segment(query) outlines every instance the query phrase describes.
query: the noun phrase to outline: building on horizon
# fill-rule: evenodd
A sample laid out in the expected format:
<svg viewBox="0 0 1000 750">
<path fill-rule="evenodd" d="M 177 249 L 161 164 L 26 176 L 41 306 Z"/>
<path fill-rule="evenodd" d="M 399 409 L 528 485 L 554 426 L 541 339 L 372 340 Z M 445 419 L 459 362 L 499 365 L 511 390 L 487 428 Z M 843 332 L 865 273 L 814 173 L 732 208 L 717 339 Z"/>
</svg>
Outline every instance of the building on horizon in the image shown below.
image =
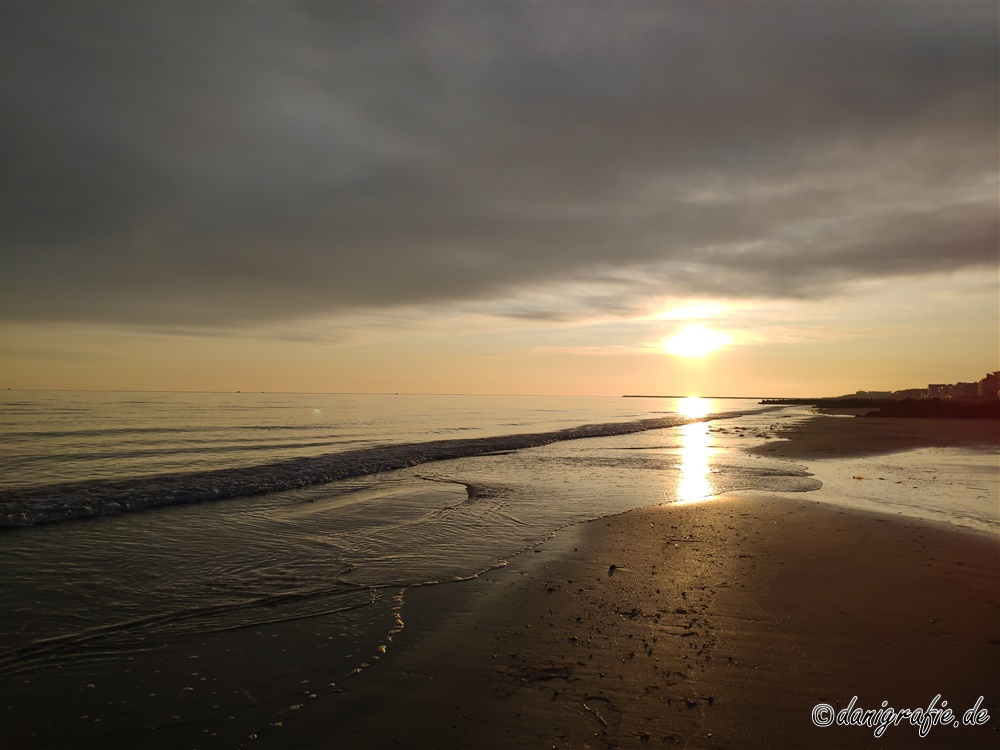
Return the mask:
<svg viewBox="0 0 1000 750">
<path fill-rule="evenodd" d="M 950 386 L 948 390 L 948 394 L 951 398 L 960 399 L 977 398 L 980 394 L 980 382 L 960 382 Z"/>
<path fill-rule="evenodd" d="M 893 392 L 893 397 L 899 399 L 924 399 L 928 398 L 928 388 L 914 388 L 903 390 Z"/>
<path fill-rule="evenodd" d="M 1000 371 L 995 371 L 987 374 L 984 378 L 975 382 L 961 382 L 950 384 L 929 384 L 924 397 L 929 398 L 966 400 L 987 399 L 995 399 L 1000 398 Z"/>
<path fill-rule="evenodd" d="M 985 398 L 1000 398 L 1000 371 L 995 371 L 986 375 L 983 379 L 978 382 L 978 395 Z"/>
</svg>

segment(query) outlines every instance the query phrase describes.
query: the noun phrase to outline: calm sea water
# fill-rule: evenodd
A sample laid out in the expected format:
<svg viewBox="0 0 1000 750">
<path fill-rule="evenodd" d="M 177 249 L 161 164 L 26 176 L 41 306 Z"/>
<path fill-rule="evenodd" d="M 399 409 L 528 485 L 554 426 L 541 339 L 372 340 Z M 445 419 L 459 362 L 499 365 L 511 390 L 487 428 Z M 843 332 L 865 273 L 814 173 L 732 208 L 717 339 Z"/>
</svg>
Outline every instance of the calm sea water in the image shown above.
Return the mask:
<svg viewBox="0 0 1000 750">
<path fill-rule="evenodd" d="M 476 576 L 570 524 L 642 505 L 691 500 L 730 489 L 810 490 L 820 484 L 795 464 L 752 457 L 745 452 L 796 410 L 767 410 L 748 401 L 684 402 L 667 399 L 5 392 L 2 404 L 4 518 L 27 526 L 1 533 L 0 628 L 4 737 L 18 747 L 235 747 L 268 724 L 375 662 L 404 623 L 407 589 Z M 83 514 L 97 517 L 52 523 Z"/>
<path fill-rule="evenodd" d="M 477 396 L 202 393 L 5 392 L 0 392 L 4 465 L 0 488 L 19 488 L 96 479 L 112 479 L 208 469 L 256 466 L 282 460 L 381 445 L 442 439 L 545 432 L 580 424 L 628 421 L 676 413 L 676 399 Z"/>
</svg>

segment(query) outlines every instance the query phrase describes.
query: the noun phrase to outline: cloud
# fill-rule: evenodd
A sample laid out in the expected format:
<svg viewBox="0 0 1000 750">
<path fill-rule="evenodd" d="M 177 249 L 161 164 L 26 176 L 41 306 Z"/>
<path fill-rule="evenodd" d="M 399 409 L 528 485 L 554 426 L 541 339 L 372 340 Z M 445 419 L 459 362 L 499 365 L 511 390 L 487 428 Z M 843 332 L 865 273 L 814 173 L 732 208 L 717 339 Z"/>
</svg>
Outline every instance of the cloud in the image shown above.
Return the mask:
<svg viewBox="0 0 1000 750">
<path fill-rule="evenodd" d="M 3 29 L 3 310 L 6 320 L 79 320 L 171 328 L 243 326 L 423 306 L 480 307 L 500 316 L 552 322 L 590 315 L 628 315 L 663 297 L 810 299 L 836 293 L 861 280 L 942 273 L 997 265 L 998 12 L 992 4 L 310 4 L 6 4 Z"/>
</svg>

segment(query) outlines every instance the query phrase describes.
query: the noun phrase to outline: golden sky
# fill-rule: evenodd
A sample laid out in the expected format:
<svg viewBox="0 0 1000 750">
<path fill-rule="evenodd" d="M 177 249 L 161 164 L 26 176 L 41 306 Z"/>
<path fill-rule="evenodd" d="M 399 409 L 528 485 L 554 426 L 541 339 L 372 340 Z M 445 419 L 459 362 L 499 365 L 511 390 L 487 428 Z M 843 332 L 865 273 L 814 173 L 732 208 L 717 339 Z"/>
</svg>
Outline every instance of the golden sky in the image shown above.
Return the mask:
<svg viewBox="0 0 1000 750">
<path fill-rule="evenodd" d="M 998 145 L 998 5 L 987 3 L 749 3 L 117 4 L 3 4 L 2 381 L 11 388 L 567 394 L 829 395 L 977 379 L 1000 366 L 1000 155 Z"/>
</svg>

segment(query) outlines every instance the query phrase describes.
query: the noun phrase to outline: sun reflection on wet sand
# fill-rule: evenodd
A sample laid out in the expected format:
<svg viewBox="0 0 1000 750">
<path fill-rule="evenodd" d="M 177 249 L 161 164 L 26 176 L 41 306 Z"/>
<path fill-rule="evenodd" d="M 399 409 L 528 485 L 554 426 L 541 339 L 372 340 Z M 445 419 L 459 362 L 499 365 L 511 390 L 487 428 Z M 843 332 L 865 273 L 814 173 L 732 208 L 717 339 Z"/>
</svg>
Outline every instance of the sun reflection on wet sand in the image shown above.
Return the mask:
<svg viewBox="0 0 1000 750">
<path fill-rule="evenodd" d="M 679 427 L 682 437 L 682 445 L 680 451 L 680 479 L 677 490 L 679 503 L 698 502 L 714 494 L 713 486 L 709 479 L 710 472 L 709 459 L 717 450 L 713 445 L 714 441 L 709 429 L 709 422 L 694 422 Z"/>
</svg>

